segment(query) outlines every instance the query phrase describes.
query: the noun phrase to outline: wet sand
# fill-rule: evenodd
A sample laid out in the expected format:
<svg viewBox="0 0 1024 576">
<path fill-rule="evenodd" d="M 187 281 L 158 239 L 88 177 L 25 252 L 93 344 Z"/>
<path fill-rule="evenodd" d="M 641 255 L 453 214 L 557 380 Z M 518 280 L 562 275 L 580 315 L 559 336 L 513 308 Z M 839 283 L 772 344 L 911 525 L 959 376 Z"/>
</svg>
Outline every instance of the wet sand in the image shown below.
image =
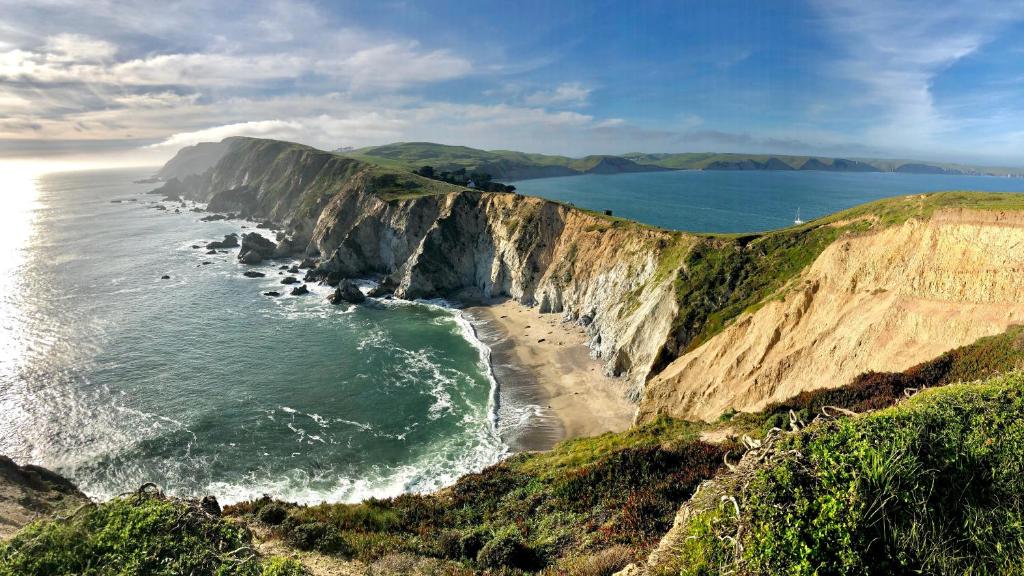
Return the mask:
<svg viewBox="0 0 1024 576">
<path fill-rule="evenodd" d="M 528 308 L 512 300 L 500 300 L 484 305 L 474 305 L 465 309 L 479 336 L 492 350 L 491 363 L 499 388 L 499 405 L 509 404 L 515 406 L 535 405 L 541 407 L 524 427 L 514 427 L 505 439 L 514 450 L 547 450 L 562 440 L 599 434 L 608 431 L 622 431 L 630 426 L 636 407 L 625 398 L 626 381 L 603 375 L 601 361 L 590 357 L 585 330 L 578 325 L 563 322 L 561 314 L 540 314 L 536 308 Z"/>
</svg>

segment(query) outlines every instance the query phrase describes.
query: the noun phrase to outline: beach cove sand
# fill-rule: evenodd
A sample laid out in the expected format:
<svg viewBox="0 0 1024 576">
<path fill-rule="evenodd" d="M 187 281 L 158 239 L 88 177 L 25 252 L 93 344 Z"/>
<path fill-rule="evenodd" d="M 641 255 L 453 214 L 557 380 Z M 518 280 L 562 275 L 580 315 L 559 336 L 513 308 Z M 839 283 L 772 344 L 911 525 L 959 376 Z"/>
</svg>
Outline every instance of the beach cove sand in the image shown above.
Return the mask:
<svg viewBox="0 0 1024 576">
<path fill-rule="evenodd" d="M 564 322 L 560 314 L 541 314 L 536 307 L 530 308 L 508 299 L 467 307 L 464 311 L 470 317 L 480 339 L 490 347 L 492 368 L 499 387 L 499 418 L 509 416 L 500 406 L 507 403 L 517 406 L 535 406 L 540 409 L 528 415 L 529 421 L 518 427 L 516 422 L 503 422 L 505 440 L 514 451 L 549 449 L 562 440 L 628 429 L 636 408 L 626 397 L 626 381 L 604 375 L 602 361 L 591 357 L 585 329 L 573 323 Z"/>
</svg>

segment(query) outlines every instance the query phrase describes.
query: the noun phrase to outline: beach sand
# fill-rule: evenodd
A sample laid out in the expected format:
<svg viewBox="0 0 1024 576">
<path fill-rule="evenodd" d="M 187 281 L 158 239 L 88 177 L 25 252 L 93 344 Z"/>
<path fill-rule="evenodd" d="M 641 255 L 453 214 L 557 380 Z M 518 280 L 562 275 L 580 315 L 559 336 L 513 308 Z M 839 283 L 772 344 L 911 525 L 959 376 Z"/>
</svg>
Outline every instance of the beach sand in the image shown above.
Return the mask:
<svg viewBox="0 0 1024 576">
<path fill-rule="evenodd" d="M 534 308 L 528 308 L 512 300 L 506 299 L 469 307 L 464 310 L 473 323 L 478 335 L 492 350 L 491 362 L 499 388 L 499 406 L 509 403 L 513 406 L 535 405 L 541 407 L 539 413 L 531 416 L 526 426 L 511 426 L 505 439 L 514 450 L 545 450 L 562 440 L 599 434 L 608 431 L 623 431 L 631 425 L 636 406 L 626 399 L 626 381 L 603 375 L 601 361 L 590 357 L 585 330 L 578 325 L 563 322 L 561 314 L 541 314 Z"/>
</svg>

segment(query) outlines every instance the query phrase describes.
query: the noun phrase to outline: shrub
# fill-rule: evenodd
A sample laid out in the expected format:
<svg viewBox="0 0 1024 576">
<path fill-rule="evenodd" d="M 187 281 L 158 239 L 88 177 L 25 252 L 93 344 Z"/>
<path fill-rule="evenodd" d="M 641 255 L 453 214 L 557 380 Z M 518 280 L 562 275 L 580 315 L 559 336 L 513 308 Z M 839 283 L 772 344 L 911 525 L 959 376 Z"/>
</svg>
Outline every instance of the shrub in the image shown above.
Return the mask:
<svg viewBox="0 0 1024 576">
<path fill-rule="evenodd" d="M 261 522 L 270 525 L 279 525 L 288 517 L 288 509 L 282 503 L 276 502 L 272 502 L 259 509 L 258 517 Z"/>
<path fill-rule="evenodd" d="M 496 568 L 509 567 L 525 569 L 530 568 L 534 563 L 534 558 L 518 531 L 510 527 L 494 535 L 480 550 L 477 556 L 477 561 L 483 568 Z"/>
<path fill-rule="evenodd" d="M 739 479 L 732 490 L 741 517 L 736 518 L 730 506 L 693 515 L 677 562 L 683 574 L 717 573 L 741 563 L 743 573 L 821 576 L 849 574 L 1020 574 L 1024 566 L 1024 425 L 1024 375 L 1018 373 L 982 384 L 955 385 L 928 391 L 896 406 L 860 417 L 819 423 L 780 441 L 774 456 L 748 479 Z M 740 545 L 723 547 L 727 537 L 740 536 Z"/>
<path fill-rule="evenodd" d="M 178 575 L 292 576 L 302 574 L 301 567 L 293 561 L 278 558 L 265 561 L 252 555 L 250 534 L 243 526 L 206 514 L 197 503 L 164 498 L 157 495 L 140 494 L 85 508 L 66 521 L 52 520 L 31 524 L 9 541 L 0 545 L 0 574 L 15 575 L 44 574 L 48 576 Z"/>
</svg>

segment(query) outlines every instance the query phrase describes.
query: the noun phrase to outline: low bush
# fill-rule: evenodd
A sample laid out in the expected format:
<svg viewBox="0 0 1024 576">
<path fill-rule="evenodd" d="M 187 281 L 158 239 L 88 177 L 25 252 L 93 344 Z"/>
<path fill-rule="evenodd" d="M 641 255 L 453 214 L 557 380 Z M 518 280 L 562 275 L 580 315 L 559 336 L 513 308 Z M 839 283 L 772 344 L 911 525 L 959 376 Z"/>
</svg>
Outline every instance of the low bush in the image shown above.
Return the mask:
<svg viewBox="0 0 1024 576">
<path fill-rule="evenodd" d="M 271 530 L 298 548 L 340 553 L 371 563 L 391 553 L 408 553 L 450 560 L 477 568 L 492 568 L 504 563 L 523 571 L 543 570 L 577 558 L 593 557 L 604 550 L 625 548 L 640 554 L 650 549 L 671 525 L 676 511 L 702 481 L 715 475 L 729 446 L 710 445 L 695 438 L 701 426 L 665 418 L 624 432 L 566 442 L 547 453 L 518 454 L 479 473 L 466 475 L 450 488 L 432 495 L 404 495 L 392 499 L 367 501 L 359 504 L 286 505 L 287 517 Z M 272 504 L 256 501 L 226 508 L 225 514 L 261 519 Z"/>
<path fill-rule="evenodd" d="M 253 551 L 250 533 L 245 527 L 206 513 L 197 503 L 165 498 L 151 494 L 140 494 L 112 500 L 99 505 L 88 505 L 66 520 L 51 520 L 35 523 L 23 529 L 11 540 L 0 544 L 0 575 L 95 576 L 161 575 L 172 576 L 183 574 L 219 576 L 297 576 L 305 573 L 297 562 L 281 558 L 262 559 Z"/>
<path fill-rule="evenodd" d="M 737 517 L 731 504 L 693 516 L 674 565 L 681 574 L 713 574 L 727 569 L 749 574 L 835 575 L 856 574 L 1020 574 L 1024 569 L 1024 418 L 1024 375 L 1012 374 L 983 384 L 955 385 L 928 391 L 894 407 L 855 418 L 821 422 L 782 440 L 773 453 L 778 455 L 734 488 Z"/>
</svg>

